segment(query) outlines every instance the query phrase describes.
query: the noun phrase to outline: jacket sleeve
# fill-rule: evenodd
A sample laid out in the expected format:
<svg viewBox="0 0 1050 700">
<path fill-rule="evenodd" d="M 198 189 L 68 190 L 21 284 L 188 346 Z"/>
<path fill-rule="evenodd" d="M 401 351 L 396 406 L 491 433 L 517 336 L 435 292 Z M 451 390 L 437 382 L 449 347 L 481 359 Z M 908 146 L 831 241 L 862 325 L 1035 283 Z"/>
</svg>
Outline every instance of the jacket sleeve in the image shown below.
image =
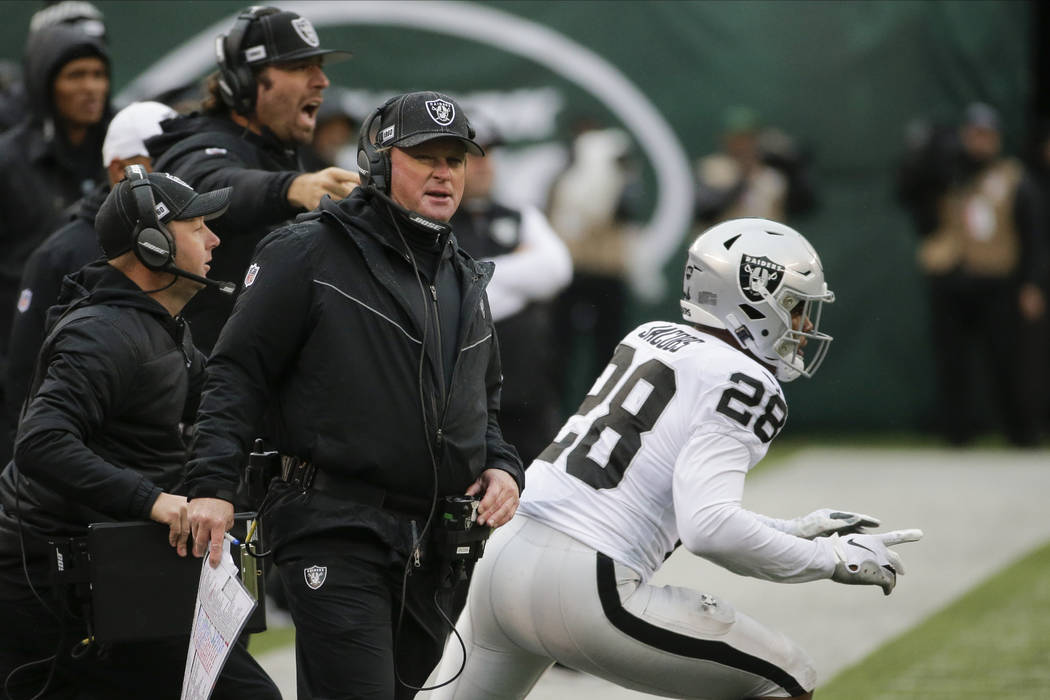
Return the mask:
<svg viewBox="0 0 1050 700">
<path fill-rule="evenodd" d="M 260 229 L 269 229 L 293 218 L 304 210 L 288 203 L 287 193 L 292 181 L 302 173 L 294 171 L 278 171 L 274 172 L 251 168 L 230 149 L 203 146 L 176 158 L 165 166 L 174 174 L 186 181 L 198 191 L 205 192 L 232 186 L 230 204 L 226 212 L 212 222 L 227 234 L 240 232 L 256 235 Z"/>
<path fill-rule="evenodd" d="M 19 427 L 15 448 L 15 460 L 22 473 L 63 496 L 115 518 L 147 518 L 161 489 L 137 471 L 114 466 L 87 447 L 94 434 L 104 429 L 111 411 L 129 392 L 141 390 L 135 384 L 135 375 L 141 361 L 128 337 L 109 321 L 94 316 L 70 322 L 55 338 L 42 382 L 30 401 L 25 417 Z"/>
<path fill-rule="evenodd" d="M 525 481 L 524 469 L 516 449 L 504 439 L 499 422 L 500 397 L 502 386 L 502 372 L 497 334 L 492 328 L 492 349 L 486 374 L 486 388 L 488 396 L 488 422 L 486 434 L 486 468 L 497 468 L 509 472 L 518 484 L 519 494 L 524 491 Z M 486 314 L 490 314 L 486 303 Z"/>
<path fill-rule="evenodd" d="M 213 497 L 232 501 L 248 451 L 278 382 L 302 345 L 309 326 L 312 300 L 312 274 L 307 247 L 290 227 L 277 230 L 261 242 L 253 262 L 259 269 L 254 281 L 242 291 L 207 363 L 204 386 L 188 468 L 187 480 L 188 498 Z"/>
</svg>

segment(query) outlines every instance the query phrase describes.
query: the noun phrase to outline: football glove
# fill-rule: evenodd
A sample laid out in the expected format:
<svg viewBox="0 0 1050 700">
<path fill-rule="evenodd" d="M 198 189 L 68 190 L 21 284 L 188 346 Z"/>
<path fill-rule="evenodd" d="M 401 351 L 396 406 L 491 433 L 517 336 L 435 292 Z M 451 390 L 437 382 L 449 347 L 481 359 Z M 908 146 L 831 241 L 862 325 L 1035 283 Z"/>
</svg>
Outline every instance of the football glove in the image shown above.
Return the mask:
<svg viewBox="0 0 1050 700">
<path fill-rule="evenodd" d="M 791 520 L 792 528 L 789 533 L 805 539 L 812 539 L 823 536 L 829 536 L 835 533 L 842 535 L 854 533 L 863 533 L 865 528 L 879 526 L 881 522 L 878 518 L 863 514 L 846 511 L 825 508 Z"/>
<path fill-rule="evenodd" d="M 853 534 L 842 536 L 835 534 L 830 537 L 837 562 L 831 578 L 836 582 L 857 585 L 877 585 L 881 587 L 885 595 L 889 595 L 895 586 L 897 574 L 904 574 L 902 561 L 897 553 L 887 547 L 907 542 L 918 541 L 924 535 L 920 529 L 910 529 L 877 534 Z"/>
</svg>

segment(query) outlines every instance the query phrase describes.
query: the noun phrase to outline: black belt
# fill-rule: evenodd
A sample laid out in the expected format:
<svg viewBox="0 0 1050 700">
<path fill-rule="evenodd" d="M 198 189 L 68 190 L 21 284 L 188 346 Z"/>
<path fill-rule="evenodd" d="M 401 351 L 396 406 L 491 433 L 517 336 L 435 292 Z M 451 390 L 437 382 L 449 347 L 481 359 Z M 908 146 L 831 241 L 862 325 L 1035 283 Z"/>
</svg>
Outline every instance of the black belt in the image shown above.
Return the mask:
<svg viewBox="0 0 1050 700">
<path fill-rule="evenodd" d="M 289 472 L 286 480 L 300 488 L 315 490 L 337 498 L 364 505 L 418 517 L 425 520 L 431 511 L 432 505 L 430 500 L 393 493 L 385 489 L 352 477 L 328 473 L 296 459 L 296 463 Z"/>
</svg>

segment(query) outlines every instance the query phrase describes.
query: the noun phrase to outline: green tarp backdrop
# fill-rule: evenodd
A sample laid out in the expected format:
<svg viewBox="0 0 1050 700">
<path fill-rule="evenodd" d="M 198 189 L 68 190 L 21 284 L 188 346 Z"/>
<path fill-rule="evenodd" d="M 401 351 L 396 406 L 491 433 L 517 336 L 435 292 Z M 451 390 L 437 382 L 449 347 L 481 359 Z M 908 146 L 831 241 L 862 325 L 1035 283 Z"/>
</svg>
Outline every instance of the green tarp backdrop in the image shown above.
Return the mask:
<svg viewBox="0 0 1050 700">
<path fill-rule="evenodd" d="M 1002 110 L 1007 147 L 1016 153 L 1021 144 L 1030 95 L 1031 4 L 1021 2 L 617 2 L 536 0 L 524 2 L 281 2 L 312 20 L 325 46 L 351 49 L 356 57 L 326 71 L 335 84 L 351 89 L 366 110 L 394 90 L 437 89 L 486 107 L 519 151 L 522 200 L 548 181 L 572 122 L 585 114 L 630 133 L 644 168 L 650 265 L 662 265 L 666 281 L 662 298 L 633 305 L 632 322 L 653 316 L 675 319 L 691 204 L 690 164 L 717 147 L 723 112 L 730 105 L 747 105 L 812 149 L 820 209 L 793 222 L 822 252 L 828 280 L 839 300 L 826 311 L 825 327 L 837 338 L 817 379 L 790 384 L 791 431 L 909 431 L 923 426 L 931 412 L 932 384 L 924 291 L 914 263 L 915 233 L 893 197 L 893 174 L 908 121 L 918 116 L 952 121 L 970 100 L 985 100 Z M 213 38 L 244 4 L 235 2 L 96 2 L 108 21 L 115 93 L 123 100 L 145 97 L 203 76 L 213 64 Z M 19 60 L 30 15 L 41 3 L 5 1 L 0 29 L 0 58 Z"/>
</svg>

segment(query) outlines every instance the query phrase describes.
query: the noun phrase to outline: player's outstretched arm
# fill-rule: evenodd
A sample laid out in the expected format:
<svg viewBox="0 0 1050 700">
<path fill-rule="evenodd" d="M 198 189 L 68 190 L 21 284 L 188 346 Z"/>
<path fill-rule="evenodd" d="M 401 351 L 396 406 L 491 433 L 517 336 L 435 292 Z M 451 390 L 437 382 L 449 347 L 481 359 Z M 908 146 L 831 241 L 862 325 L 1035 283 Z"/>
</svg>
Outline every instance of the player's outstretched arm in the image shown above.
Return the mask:
<svg viewBox="0 0 1050 700">
<path fill-rule="evenodd" d="M 881 587 L 885 595 L 889 595 L 895 586 L 897 575 L 904 573 L 902 560 L 897 553 L 888 548 L 893 545 L 917 541 L 922 538 L 923 532 L 918 529 L 909 529 L 877 534 L 853 534 L 842 536 L 837 534 L 830 536 L 837 561 L 831 579 L 841 583 L 856 585 L 877 585 Z"/>
</svg>

